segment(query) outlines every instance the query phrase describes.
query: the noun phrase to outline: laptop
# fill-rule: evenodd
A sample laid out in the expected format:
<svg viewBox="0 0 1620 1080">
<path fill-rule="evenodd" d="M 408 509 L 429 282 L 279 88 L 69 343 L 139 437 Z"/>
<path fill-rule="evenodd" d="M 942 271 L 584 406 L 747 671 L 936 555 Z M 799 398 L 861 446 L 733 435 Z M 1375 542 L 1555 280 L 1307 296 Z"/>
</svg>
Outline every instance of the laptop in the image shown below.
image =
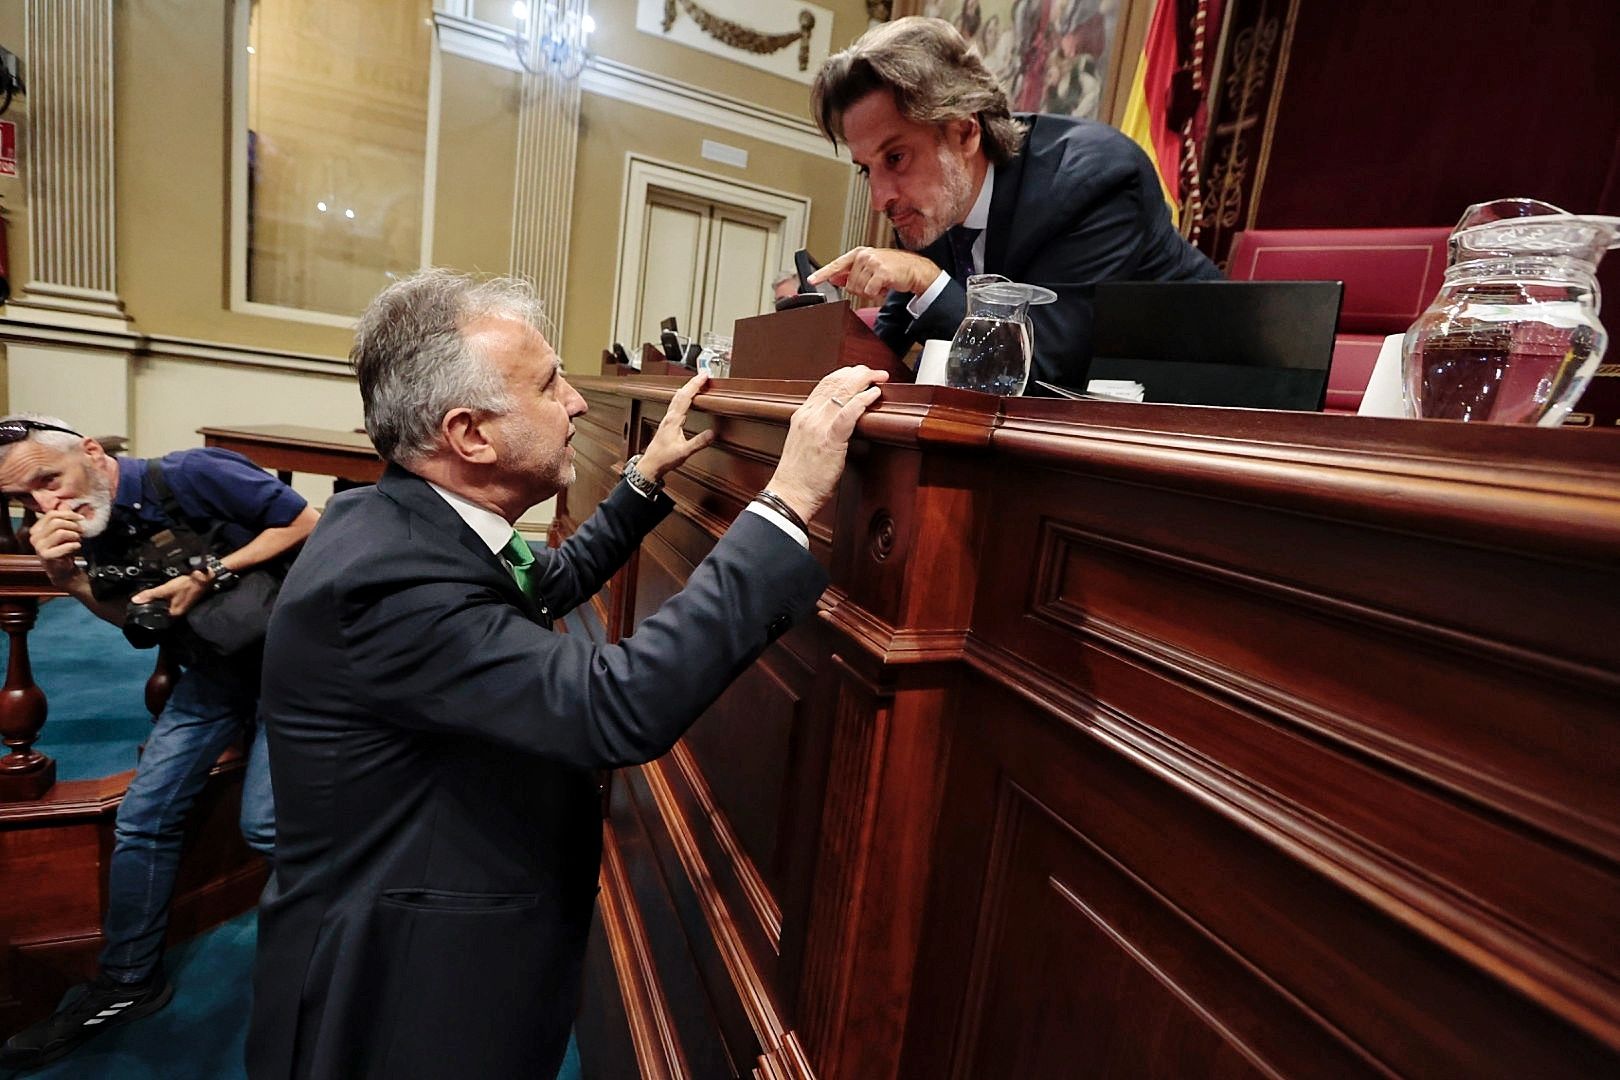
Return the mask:
<svg viewBox="0 0 1620 1080">
<path fill-rule="evenodd" d="M 1143 384 L 1145 402 L 1308 411 L 1323 409 L 1343 285 L 1337 281 L 1245 281 L 1233 282 L 1100 283 L 1095 288 L 1092 358 L 1087 379 L 1128 380 Z"/>
</svg>

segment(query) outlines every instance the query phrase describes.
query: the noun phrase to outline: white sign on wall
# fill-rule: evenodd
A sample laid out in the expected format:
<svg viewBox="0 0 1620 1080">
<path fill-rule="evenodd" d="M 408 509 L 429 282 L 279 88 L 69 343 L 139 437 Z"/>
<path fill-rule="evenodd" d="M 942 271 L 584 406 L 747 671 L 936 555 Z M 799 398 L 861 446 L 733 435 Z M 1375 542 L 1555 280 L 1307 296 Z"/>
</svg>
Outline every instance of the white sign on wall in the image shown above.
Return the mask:
<svg viewBox="0 0 1620 1080">
<path fill-rule="evenodd" d="M 636 26 L 639 31 L 809 85 L 829 51 L 833 12 L 823 7 L 789 0 L 638 0 Z"/>
</svg>

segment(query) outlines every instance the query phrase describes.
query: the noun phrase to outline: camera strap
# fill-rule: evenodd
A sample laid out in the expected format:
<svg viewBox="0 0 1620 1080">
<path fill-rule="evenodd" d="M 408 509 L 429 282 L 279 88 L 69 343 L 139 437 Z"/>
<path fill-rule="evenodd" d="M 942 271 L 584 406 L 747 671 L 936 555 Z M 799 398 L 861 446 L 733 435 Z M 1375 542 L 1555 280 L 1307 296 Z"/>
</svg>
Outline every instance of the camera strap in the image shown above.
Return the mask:
<svg viewBox="0 0 1620 1080">
<path fill-rule="evenodd" d="M 184 512 L 166 480 L 160 459 L 154 458 L 147 461 L 147 478 L 158 497 L 160 505 L 172 528 L 188 531 L 202 540 L 207 551 L 215 551 L 215 535 L 223 525 L 215 523 L 199 528 L 198 522 Z"/>
</svg>

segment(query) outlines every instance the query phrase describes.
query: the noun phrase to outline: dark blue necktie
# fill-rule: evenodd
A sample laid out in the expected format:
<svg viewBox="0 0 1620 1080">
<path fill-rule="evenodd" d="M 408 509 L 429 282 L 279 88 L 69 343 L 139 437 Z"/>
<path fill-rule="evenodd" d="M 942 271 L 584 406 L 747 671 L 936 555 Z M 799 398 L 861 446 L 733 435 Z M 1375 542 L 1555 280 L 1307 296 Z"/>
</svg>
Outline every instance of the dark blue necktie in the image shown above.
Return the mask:
<svg viewBox="0 0 1620 1080">
<path fill-rule="evenodd" d="M 983 230 L 959 225 L 947 230 L 947 241 L 953 265 L 949 270 L 953 278 L 965 285 L 967 278 L 975 273 L 972 250 L 975 240 Z"/>
</svg>

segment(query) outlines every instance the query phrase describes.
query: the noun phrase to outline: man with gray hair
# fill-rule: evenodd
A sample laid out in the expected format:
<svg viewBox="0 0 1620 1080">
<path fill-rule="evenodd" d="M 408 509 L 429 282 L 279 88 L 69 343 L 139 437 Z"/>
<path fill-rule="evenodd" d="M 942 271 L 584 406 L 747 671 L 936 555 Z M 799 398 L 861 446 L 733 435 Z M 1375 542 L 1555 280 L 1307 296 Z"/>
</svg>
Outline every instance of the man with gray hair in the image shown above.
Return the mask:
<svg viewBox="0 0 1620 1080">
<path fill-rule="evenodd" d="M 902 249 L 855 247 L 810 276 L 864 295 L 888 294 L 873 330 L 898 354 L 929 338 L 952 338 L 966 313 L 965 280 L 976 273 L 993 273 L 1053 290 L 1057 301 L 1034 309 L 1033 379 L 1084 388 L 1090 361 L 1093 289 L 1098 282 L 1219 279 L 1216 267 L 1175 231 L 1152 164 L 1137 144 L 1106 124 L 1072 117 L 1011 113 L 1005 92 L 956 28 L 940 19 L 908 16 L 874 28 L 823 64 L 812 86 L 812 114 L 833 143 L 843 142 L 870 184 L 872 208 L 888 216 Z"/>
<path fill-rule="evenodd" d="M 877 397 L 884 374 L 851 367 L 827 375 L 794 415 L 773 479 L 692 572 L 686 587 L 613 645 L 552 631 L 552 621 L 595 594 L 672 507 L 662 481 L 713 440 L 711 431 L 688 437 L 682 425 L 707 376 L 699 374 L 675 394 L 654 435 L 588 521 L 557 550 L 534 552 L 512 528 L 523 512 L 573 481 L 573 420 L 587 410 L 539 329 L 532 296 L 523 285 L 426 270 L 385 290 L 360 319 L 352 352 L 370 436 L 389 466 L 376 486 L 336 495 L 283 589 L 268 637 L 263 703 L 279 805 L 277 869 L 262 905 L 247 1067 L 253 1078 L 555 1076 L 579 1000 L 582 962 L 599 869 L 602 814 L 593 770 L 643 763 L 665 752 L 736 675 L 795 619 L 812 611 L 827 578 L 808 550 L 804 524 L 833 492 L 857 418 Z"/>
<path fill-rule="evenodd" d="M 188 622 L 202 603 L 232 590 L 248 572 L 281 564 L 313 528 L 317 515 L 300 496 L 242 456 L 220 449 L 182 449 L 158 459 L 113 458 L 97 439 L 85 437 L 55 417 L 27 414 L 0 419 L 0 488 L 37 516 L 28 537 L 53 584 L 145 646 L 165 636 L 180 655 L 184 668 L 150 734 L 116 813 L 98 976 L 69 992 L 55 1013 L 9 1039 L 0 1052 L 0 1067 L 31 1068 L 57 1059 L 93 1035 L 159 1010 L 174 994 L 160 963 L 187 815 L 221 753 L 253 731 L 243 778 L 240 823 L 248 844 L 265 855 L 273 854 L 274 818 L 265 742 L 255 725 L 259 647 L 267 617 L 262 604 L 232 629 L 240 645 L 227 653 L 199 638 Z"/>
<path fill-rule="evenodd" d="M 795 295 L 799 292 L 799 277 L 796 270 L 787 270 L 778 275 L 772 282 L 773 298 L 776 302 Z"/>
</svg>

